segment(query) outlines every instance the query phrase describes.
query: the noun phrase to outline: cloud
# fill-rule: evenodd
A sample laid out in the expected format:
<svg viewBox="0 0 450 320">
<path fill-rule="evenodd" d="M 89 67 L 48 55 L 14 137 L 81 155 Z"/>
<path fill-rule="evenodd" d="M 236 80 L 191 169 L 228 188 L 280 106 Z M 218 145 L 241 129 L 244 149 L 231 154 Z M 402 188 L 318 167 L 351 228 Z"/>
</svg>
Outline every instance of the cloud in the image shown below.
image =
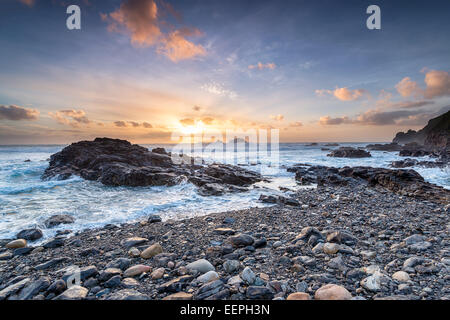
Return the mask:
<svg viewBox="0 0 450 320">
<path fill-rule="evenodd" d="M 276 66 L 274 62 L 264 64 L 260 62 L 256 63 L 258 64 L 253 65 L 249 65 L 248 68 L 248 69 L 252 70 L 253 69 L 257 69 L 261 70 L 266 69 L 270 69 L 272 70 L 276 68 Z"/>
<path fill-rule="evenodd" d="M 215 119 L 211 117 L 205 117 L 201 119 L 202 123 L 204 123 L 206 125 L 211 125 L 214 121 Z"/>
<path fill-rule="evenodd" d="M 404 77 L 395 87 L 402 97 L 410 97 L 412 96 L 417 97 L 423 95 L 423 91 L 416 82 L 411 80 L 409 77 Z"/>
<path fill-rule="evenodd" d="M 223 96 L 227 97 L 231 99 L 235 99 L 237 96 L 236 92 L 227 89 L 221 84 L 214 82 L 210 82 L 212 83 L 207 83 L 202 85 L 200 88 L 205 91 L 219 96 Z"/>
<path fill-rule="evenodd" d="M 284 115 L 280 114 L 276 115 L 270 115 L 270 117 L 271 119 L 276 121 L 280 121 L 280 122 L 284 120 Z"/>
<path fill-rule="evenodd" d="M 335 125 L 346 124 L 369 125 L 377 126 L 392 125 L 424 125 L 428 120 L 448 111 L 450 107 L 448 106 L 435 111 L 430 111 L 421 109 L 413 110 L 405 110 L 385 111 L 377 109 L 369 110 L 368 111 L 358 115 L 352 119 L 346 116 L 334 118 L 327 116 L 320 118 L 319 123 L 322 125 Z"/>
<path fill-rule="evenodd" d="M 114 124 L 116 127 L 122 127 L 120 128 L 128 127 L 128 126 L 127 122 L 123 121 L 115 121 Z"/>
<path fill-rule="evenodd" d="M 426 89 L 424 94 L 426 98 L 431 98 L 450 95 L 450 77 L 449 72 L 432 70 L 427 72 L 425 77 Z"/>
<path fill-rule="evenodd" d="M 349 123 L 353 123 L 352 122 L 347 116 L 343 117 L 332 118 L 329 116 L 323 116 L 325 117 L 320 117 L 319 122 L 322 125 L 337 125 Z"/>
<path fill-rule="evenodd" d="M 82 110 L 62 110 L 54 113 L 50 112 L 47 114 L 61 124 L 68 125 L 69 125 L 73 127 L 79 127 L 80 124 L 89 124 L 93 122 L 87 118 L 86 113 Z"/>
<path fill-rule="evenodd" d="M 19 0 L 20 2 L 30 7 L 31 7 L 35 4 L 35 0 Z"/>
<path fill-rule="evenodd" d="M 201 111 L 202 108 L 201 107 L 196 105 L 196 106 L 193 107 L 193 110 L 196 111 Z"/>
<path fill-rule="evenodd" d="M 293 127 L 302 127 L 303 125 L 303 123 L 299 121 L 295 122 L 290 123 L 290 125 L 288 126 Z"/>
<path fill-rule="evenodd" d="M 161 7 L 159 9 L 157 3 L 153 0 L 124 0 L 117 11 L 107 14 L 101 14 L 101 18 L 108 23 L 108 30 L 111 32 L 124 32 L 130 35 L 131 42 L 134 46 L 143 47 L 155 46 L 157 53 L 164 55 L 174 62 L 187 59 L 191 59 L 197 56 L 202 56 L 206 54 L 205 48 L 186 39 L 188 37 L 197 37 L 203 35 L 198 29 L 184 27 L 177 30 L 169 23 L 160 19 L 165 14 L 160 12 L 160 9 L 164 9 L 170 14 L 180 20 L 180 17 L 175 12 L 171 6 L 160 0 Z M 170 32 L 164 32 L 163 27 L 169 28 Z"/>
<path fill-rule="evenodd" d="M 27 120 L 37 120 L 39 117 L 39 111 L 38 111 L 34 109 L 30 109 L 19 106 L 13 105 L 8 106 L 0 105 L 0 120 L 10 120 L 14 121 Z"/>
<path fill-rule="evenodd" d="M 345 87 L 341 88 L 337 88 L 334 90 L 327 90 L 325 89 L 315 90 L 316 95 L 320 97 L 328 95 L 332 95 L 336 98 L 341 101 L 352 101 L 357 100 L 361 98 L 366 95 L 368 96 L 368 91 L 363 89 L 357 89 L 351 90 Z"/>
<path fill-rule="evenodd" d="M 153 127 L 150 123 L 146 122 L 143 122 L 142 125 L 143 127 L 149 129 L 149 128 L 153 128 Z"/>
<path fill-rule="evenodd" d="M 195 121 L 192 119 L 186 118 L 188 119 L 182 119 L 178 121 L 184 126 L 191 126 L 195 125 Z"/>
</svg>

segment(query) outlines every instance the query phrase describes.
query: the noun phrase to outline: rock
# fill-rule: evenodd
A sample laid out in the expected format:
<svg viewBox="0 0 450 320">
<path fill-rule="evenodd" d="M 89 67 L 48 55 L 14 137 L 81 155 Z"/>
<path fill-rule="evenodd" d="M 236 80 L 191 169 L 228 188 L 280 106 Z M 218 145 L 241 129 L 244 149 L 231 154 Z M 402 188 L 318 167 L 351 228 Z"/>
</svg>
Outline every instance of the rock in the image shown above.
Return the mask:
<svg viewBox="0 0 450 320">
<path fill-rule="evenodd" d="M 193 295 L 188 293 L 182 292 L 178 292 L 165 297 L 161 300 L 191 300 L 193 299 Z"/>
<path fill-rule="evenodd" d="M 63 246 L 64 246 L 65 242 L 64 239 L 59 238 L 55 238 L 47 242 L 42 246 L 45 248 L 50 249 L 57 248 Z"/>
<path fill-rule="evenodd" d="M 131 259 L 125 258 L 118 258 L 110 262 L 106 265 L 106 268 L 115 268 L 123 270 L 126 270 L 131 264 Z"/>
<path fill-rule="evenodd" d="M 254 242 L 254 245 L 253 243 L 254 248 L 261 248 L 265 246 L 266 246 L 267 242 L 266 238 L 263 237 L 258 239 Z"/>
<path fill-rule="evenodd" d="M 25 278 L 7 287 L 0 291 L 0 301 L 3 300 L 4 300 L 11 295 L 15 294 L 31 281 L 30 278 Z"/>
<path fill-rule="evenodd" d="M 338 149 L 334 150 L 329 154 L 327 154 L 328 157 L 332 157 L 351 158 L 358 158 L 371 157 L 370 153 L 362 149 L 357 149 L 350 147 L 341 147 Z"/>
<path fill-rule="evenodd" d="M 222 281 L 218 280 L 214 280 L 216 281 L 209 282 L 201 286 L 195 296 L 196 301 L 197 300 L 202 300 L 207 298 L 221 291 L 224 285 Z"/>
<path fill-rule="evenodd" d="M 189 275 L 185 275 L 180 277 L 179 277 L 169 281 L 161 285 L 158 289 L 159 292 L 178 292 L 188 285 L 188 284 L 194 277 Z"/>
<path fill-rule="evenodd" d="M 163 268 L 159 268 L 155 270 L 151 273 L 151 277 L 153 280 L 157 280 L 163 278 L 165 271 L 165 269 Z"/>
<path fill-rule="evenodd" d="M 238 234 L 238 235 L 230 237 L 228 239 L 233 246 L 233 247 L 237 247 L 237 248 L 249 246 L 253 244 L 254 243 L 254 239 L 252 236 L 245 234 Z"/>
<path fill-rule="evenodd" d="M 289 295 L 286 299 L 287 300 L 310 300 L 311 298 L 309 294 L 302 292 L 297 292 Z"/>
<path fill-rule="evenodd" d="M 237 276 L 234 276 L 228 279 L 228 280 L 227 284 L 231 286 L 235 286 L 238 287 L 242 284 L 243 280 L 241 279 L 239 275 L 235 275 Z"/>
<path fill-rule="evenodd" d="M 420 257 L 411 257 L 406 260 L 405 260 L 403 265 L 403 269 L 412 268 L 413 268 L 418 265 L 422 264 L 422 263 L 426 260 Z"/>
<path fill-rule="evenodd" d="M 3 252 L 5 253 L 0 253 L 0 261 L 4 261 L 9 260 L 13 258 L 13 254 L 9 252 Z"/>
<path fill-rule="evenodd" d="M 22 247 L 24 248 L 20 248 L 14 249 L 13 254 L 15 256 L 19 256 L 26 255 L 32 252 L 35 249 L 32 247 Z"/>
<path fill-rule="evenodd" d="M 366 148 L 370 150 L 381 151 L 399 151 L 401 150 L 401 146 L 398 144 L 394 142 L 393 143 L 385 144 L 372 144 L 366 145 Z"/>
<path fill-rule="evenodd" d="M 107 268 L 100 273 L 98 277 L 98 280 L 103 282 L 107 281 L 111 278 L 118 275 L 120 276 L 122 274 L 122 270 L 117 268 Z"/>
<path fill-rule="evenodd" d="M 105 300 L 149 300 L 149 298 L 147 295 L 143 294 L 138 291 L 131 289 L 124 289 L 119 291 L 118 291 L 111 294 L 106 297 Z"/>
<path fill-rule="evenodd" d="M 273 299 L 274 294 L 268 288 L 261 286 L 249 286 L 247 289 L 246 293 L 246 297 L 249 299 L 254 300 L 269 300 Z"/>
<path fill-rule="evenodd" d="M 249 285 L 250 285 L 254 284 L 256 280 L 256 276 L 255 274 L 249 267 L 245 267 L 240 276 L 242 280 L 243 280 Z"/>
<path fill-rule="evenodd" d="M 318 289 L 315 293 L 315 299 L 318 300 L 350 300 L 352 297 L 351 293 L 345 288 L 341 286 L 333 284 L 327 284 Z"/>
<path fill-rule="evenodd" d="M 53 293 L 56 295 L 58 295 L 65 291 L 67 287 L 66 284 L 67 283 L 63 280 L 56 280 L 50 285 L 47 291 L 47 292 L 52 293 Z"/>
<path fill-rule="evenodd" d="M 236 232 L 232 229 L 230 228 L 217 228 L 213 231 L 221 235 L 232 235 Z"/>
<path fill-rule="evenodd" d="M 336 254 L 339 250 L 339 245 L 335 243 L 325 243 L 323 246 L 323 251 L 327 254 Z"/>
<path fill-rule="evenodd" d="M 22 289 L 18 297 L 19 300 L 29 300 L 31 299 L 40 292 L 45 291 L 50 285 L 50 278 L 46 277 L 42 277 L 37 280 L 30 283 Z"/>
<path fill-rule="evenodd" d="M 192 158 L 185 156 L 181 157 L 159 152 L 153 152 L 141 146 L 133 145 L 129 142 L 124 140 L 105 138 L 97 138 L 93 141 L 81 141 L 66 147 L 61 151 L 51 156 L 49 166 L 42 175 L 42 179 L 48 179 L 55 177 L 66 179 L 73 175 L 79 176 L 87 180 L 98 181 L 106 185 L 113 186 L 173 186 L 186 180 L 201 188 L 206 185 L 211 185 L 215 184 L 226 190 L 237 191 L 247 190 L 239 187 L 247 186 L 262 180 L 262 175 L 239 167 L 226 164 L 213 164 L 201 166 L 194 163 Z"/>
<path fill-rule="evenodd" d="M 358 239 L 349 233 L 342 231 L 337 231 L 331 233 L 327 235 L 327 242 L 343 244 L 352 245 L 356 244 L 357 240 Z"/>
<path fill-rule="evenodd" d="M 64 214 L 60 214 L 62 215 L 54 215 L 52 216 L 44 222 L 45 226 L 48 228 L 52 228 L 61 224 L 70 224 L 75 222 L 75 220 L 72 216 Z"/>
<path fill-rule="evenodd" d="M 159 243 L 155 243 L 143 251 L 140 255 L 143 259 L 149 259 L 153 257 L 158 254 L 162 253 L 163 252 L 163 248 L 162 247 Z"/>
<path fill-rule="evenodd" d="M 150 215 L 147 221 L 149 223 L 154 223 L 161 222 L 162 220 L 162 218 L 160 216 L 156 215 Z"/>
<path fill-rule="evenodd" d="M 409 274 L 403 271 L 397 271 L 399 272 L 395 272 L 392 276 L 392 278 L 400 282 L 408 282 L 410 279 Z"/>
<path fill-rule="evenodd" d="M 96 266 L 90 265 L 92 266 L 82 267 L 84 268 L 79 268 L 75 266 L 71 266 L 67 268 L 65 273 L 62 278 L 63 280 L 67 282 L 70 280 L 76 280 L 79 275 L 80 280 L 83 281 L 98 274 L 98 270 L 97 270 Z"/>
<path fill-rule="evenodd" d="M 128 255 L 134 258 L 139 257 L 140 257 L 141 252 L 136 248 L 132 247 L 134 248 L 132 248 L 128 251 Z"/>
<path fill-rule="evenodd" d="M 77 285 L 74 285 L 55 298 L 55 300 L 80 300 L 85 298 L 86 297 L 88 293 L 88 289 L 85 288 Z"/>
<path fill-rule="evenodd" d="M 194 262 L 188 264 L 186 267 L 189 270 L 193 270 L 197 271 L 201 273 L 205 273 L 209 271 L 215 271 L 215 267 L 208 261 L 204 259 L 201 259 Z"/>
<path fill-rule="evenodd" d="M 36 228 L 31 228 L 33 229 L 26 229 L 19 232 L 16 236 L 17 239 L 23 239 L 31 241 L 34 241 L 39 239 L 43 237 L 43 234 L 41 230 Z"/>
<path fill-rule="evenodd" d="M 214 271 L 209 271 L 205 273 L 196 279 L 202 283 L 206 283 L 217 280 L 219 279 L 219 275 Z"/>
<path fill-rule="evenodd" d="M 231 274 L 232 273 L 239 270 L 240 266 L 240 262 L 237 260 L 227 260 L 223 263 L 223 267 L 224 271 Z"/>
<path fill-rule="evenodd" d="M 427 241 L 423 241 L 423 242 L 414 243 L 408 247 L 411 251 L 416 252 L 421 251 L 425 251 L 432 247 L 432 245 L 431 243 Z"/>
<path fill-rule="evenodd" d="M 14 240 L 6 244 L 6 248 L 13 249 L 21 248 L 26 247 L 27 243 L 28 242 L 24 239 L 16 239 L 18 240 Z"/>
<path fill-rule="evenodd" d="M 136 265 L 127 269 L 124 273 L 124 277 L 134 277 L 140 275 L 145 272 L 146 273 L 151 272 L 152 268 L 150 266 L 142 265 Z"/>
<path fill-rule="evenodd" d="M 404 240 L 407 245 L 410 245 L 425 241 L 427 239 L 423 236 L 418 234 L 416 234 L 408 237 Z"/>
<path fill-rule="evenodd" d="M 35 266 L 34 269 L 39 270 L 44 270 L 52 267 L 63 262 L 70 260 L 69 258 L 65 257 L 61 257 L 59 258 L 55 258 L 50 260 L 46 262 Z"/>
<path fill-rule="evenodd" d="M 386 277 L 381 273 L 377 271 L 371 275 L 360 282 L 361 286 L 366 289 L 373 292 L 380 291 L 382 287 L 382 281 L 383 283 Z"/>
<path fill-rule="evenodd" d="M 121 285 L 126 288 L 134 288 L 139 286 L 141 284 L 138 281 L 133 278 L 124 278 L 122 281 Z"/>
<path fill-rule="evenodd" d="M 104 283 L 105 287 L 110 288 L 114 288 L 119 286 L 120 284 L 121 286 L 121 276 L 119 275 L 117 275 L 112 277 L 107 281 Z"/>
<path fill-rule="evenodd" d="M 135 237 L 131 237 L 133 238 L 128 238 L 124 240 L 122 240 L 121 245 L 124 246 L 129 249 L 130 248 L 135 246 L 138 245 L 142 244 L 148 241 L 148 239 L 147 238 Z"/>
</svg>

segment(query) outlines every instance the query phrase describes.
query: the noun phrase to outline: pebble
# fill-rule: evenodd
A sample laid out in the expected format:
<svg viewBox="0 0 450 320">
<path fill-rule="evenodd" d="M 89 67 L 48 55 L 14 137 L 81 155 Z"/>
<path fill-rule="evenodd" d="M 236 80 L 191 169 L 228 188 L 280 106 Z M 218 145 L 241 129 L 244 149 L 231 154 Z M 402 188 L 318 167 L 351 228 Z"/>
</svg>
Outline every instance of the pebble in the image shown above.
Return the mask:
<svg viewBox="0 0 450 320">
<path fill-rule="evenodd" d="M 315 299 L 318 300 L 350 300 L 352 297 L 351 293 L 345 288 L 341 286 L 333 284 L 327 284 L 318 289 L 315 293 Z"/>
<path fill-rule="evenodd" d="M 142 265 L 136 265 L 127 269 L 124 273 L 124 277 L 134 277 L 140 275 L 145 272 L 146 273 L 151 272 L 152 268 L 150 266 Z"/>
<path fill-rule="evenodd" d="M 256 280 L 256 276 L 254 272 L 249 267 L 245 267 L 240 276 L 242 280 L 246 282 L 246 283 L 250 285 L 254 284 Z"/>
<path fill-rule="evenodd" d="M 392 276 L 392 278 L 400 282 L 407 282 L 411 279 L 410 278 L 409 274 L 403 271 L 397 271 L 399 272 L 395 272 Z"/>
<path fill-rule="evenodd" d="M 16 236 L 17 239 L 23 239 L 31 241 L 34 241 L 39 239 L 43 237 L 43 233 L 40 229 L 34 228 L 30 229 L 26 229 L 19 232 Z"/>
<path fill-rule="evenodd" d="M 339 250 L 339 245 L 335 243 L 325 243 L 323 246 L 323 252 L 325 252 L 327 254 L 334 254 L 338 252 Z"/>
<path fill-rule="evenodd" d="M 289 295 L 286 299 L 287 300 L 310 300 L 311 298 L 309 294 L 302 292 L 297 292 Z"/>
<path fill-rule="evenodd" d="M 197 280 L 203 283 L 205 283 L 217 280 L 219 279 L 219 275 L 217 272 L 213 271 L 209 271 L 205 273 L 197 278 Z"/>
<path fill-rule="evenodd" d="M 122 281 L 121 285 L 126 288 L 134 288 L 139 286 L 141 284 L 138 281 L 133 278 L 124 278 Z"/>
<path fill-rule="evenodd" d="M 127 248 L 130 248 L 135 246 L 138 245 L 142 244 L 148 241 L 148 239 L 147 238 L 135 237 L 131 237 L 133 238 L 128 238 L 124 240 L 122 240 L 121 244 Z"/>
<path fill-rule="evenodd" d="M 163 248 L 162 247 L 159 243 L 155 243 L 146 249 L 140 254 L 141 258 L 145 259 L 149 259 L 163 252 Z"/>
<path fill-rule="evenodd" d="M 163 278 L 165 271 L 165 269 L 163 268 L 157 268 L 159 269 L 155 269 L 151 274 L 151 278 L 154 280 L 157 280 Z"/>
<path fill-rule="evenodd" d="M 223 263 L 223 267 L 224 271 L 231 274 L 232 273 L 239 270 L 240 266 L 240 262 L 237 260 L 227 260 Z"/>
<path fill-rule="evenodd" d="M 161 300 L 191 300 L 193 299 L 193 295 L 188 293 L 182 292 L 178 292 L 165 297 Z"/>
<path fill-rule="evenodd" d="M 237 248 L 249 246 L 253 244 L 254 243 L 254 239 L 252 236 L 245 234 L 238 234 L 238 235 L 230 237 L 229 240 L 232 245 Z"/>
<path fill-rule="evenodd" d="M 27 246 L 27 241 L 24 239 L 16 239 L 18 240 L 14 240 L 6 244 L 6 248 L 13 249 L 22 248 Z"/>
<path fill-rule="evenodd" d="M 55 298 L 55 300 L 78 300 L 83 299 L 86 297 L 88 293 L 88 289 L 77 285 L 74 285 Z"/>
<path fill-rule="evenodd" d="M 215 267 L 208 261 L 204 259 L 200 259 L 198 260 L 193 262 L 186 265 L 186 268 L 189 270 L 193 270 L 197 271 L 201 273 L 205 273 L 209 271 L 214 271 L 215 269 Z"/>
</svg>

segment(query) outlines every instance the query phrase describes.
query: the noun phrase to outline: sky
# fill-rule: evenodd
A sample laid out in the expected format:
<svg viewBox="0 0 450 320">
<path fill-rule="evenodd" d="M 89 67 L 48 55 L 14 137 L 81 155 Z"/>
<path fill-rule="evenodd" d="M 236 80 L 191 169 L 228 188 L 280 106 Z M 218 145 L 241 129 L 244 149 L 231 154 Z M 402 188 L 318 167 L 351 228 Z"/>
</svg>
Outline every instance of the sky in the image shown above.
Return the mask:
<svg viewBox="0 0 450 320">
<path fill-rule="evenodd" d="M 127 139 L 136 143 L 169 143 L 173 133 L 221 132 L 231 130 L 278 129 L 281 142 L 390 142 L 398 131 L 422 128 L 428 120 L 450 109 L 450 40 L 449 1 L 397 1 L 361 0 L 297 1 L 137 0 L 71 0 L 2 0 L 0 4 L 0 144 L 62 144 L 103 136 Z M 69 30 L 66 25 L 68 5 L 77 4 L 81 11 L 81 30 Z M 379 5 L 381 12 L 381 30 L 369 30 L 366 25 L 368 5 Z"/>
</svg>

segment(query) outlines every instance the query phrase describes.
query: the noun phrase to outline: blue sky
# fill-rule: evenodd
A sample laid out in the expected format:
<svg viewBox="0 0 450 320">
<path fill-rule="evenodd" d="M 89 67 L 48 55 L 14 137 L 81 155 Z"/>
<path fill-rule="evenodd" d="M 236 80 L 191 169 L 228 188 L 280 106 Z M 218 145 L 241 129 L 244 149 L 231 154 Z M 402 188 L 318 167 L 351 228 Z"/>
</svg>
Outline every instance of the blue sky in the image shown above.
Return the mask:
<svg viewBox="0 0 450 320">
<path fill-rule="evenodd" d="M 67 30 L 66 25 L 66 2 L 57 0 L 5 0 L 0 5 L 0 144 L 17 143 L 63 143 L 103 135 L 125 138 L 138 142 L 166 142 L 171 131 L 187 125 L 219 130 L 233 126 L 243 128 L 278 128 L 282 141 L 389 141 L 398 130 L 421 127 L 432 117 L 448 109 L 450 102 L 450 42 L 449 1 L 443 1 L 193 1 L 115 0 L 109 1 L 83 0 L 70 2 L 81 7 L 82 30 Z M 367 30 L 366 25 L 366 7 L 376 3 L 381 9 L 381 30 Z M 142 8 L 154 8 L 155 15 L 143 12 Z"/>
</svg>

